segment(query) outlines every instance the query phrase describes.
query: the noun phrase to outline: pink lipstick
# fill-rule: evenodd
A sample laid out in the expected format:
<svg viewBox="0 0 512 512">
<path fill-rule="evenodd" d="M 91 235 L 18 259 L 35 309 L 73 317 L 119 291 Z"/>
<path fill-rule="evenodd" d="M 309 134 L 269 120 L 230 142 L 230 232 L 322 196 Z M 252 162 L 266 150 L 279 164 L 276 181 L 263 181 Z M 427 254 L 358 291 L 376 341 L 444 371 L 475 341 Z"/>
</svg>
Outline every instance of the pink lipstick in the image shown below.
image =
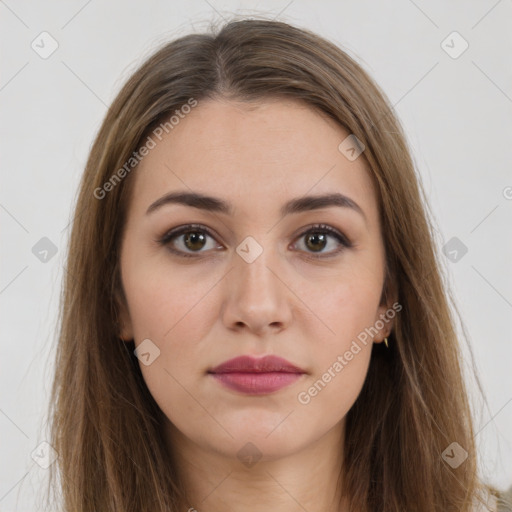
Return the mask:
<svg viewBox="0 0 512 512">
<path fill-rule="evenodd" d="M 249 356 L 242 356 L 231 359 L 213 368 L 207 372 L 223 385 L 229 388 L 242 393 L 256 395 L 267 394 L 277 391 L 299 379 L 306 371 L 296 366 L 284 359 L 273 355 L 258 358 Z"/>
</svg>

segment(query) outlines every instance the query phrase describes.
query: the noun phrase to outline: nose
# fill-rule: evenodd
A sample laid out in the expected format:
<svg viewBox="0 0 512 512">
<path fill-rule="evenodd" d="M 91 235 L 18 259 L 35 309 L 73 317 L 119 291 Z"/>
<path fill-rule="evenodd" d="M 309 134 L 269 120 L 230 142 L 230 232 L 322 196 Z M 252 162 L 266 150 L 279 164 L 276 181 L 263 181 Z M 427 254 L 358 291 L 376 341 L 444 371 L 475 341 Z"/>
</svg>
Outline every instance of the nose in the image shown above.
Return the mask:
<svg viewBox="0 0 512 512">
<path fill-rule="evenodd" d="M 280 332 L 288 326 L 292 318 L 292 302 L 294 295 L 288 286 L 275 250 L 261 247 L 262 251 L 253 261 L 249 252 L 255 251 L 254 240 L 252 245 L 239 247 L 239 252 L 233 253 L 233 268 L 227 277 L 222 314 L 223 321 L 228 329 L 240 331 L 245 329 L 261 336 L 267 334 Z M 249 251 L 244 252 L 248 247 Z"/>
</svg>

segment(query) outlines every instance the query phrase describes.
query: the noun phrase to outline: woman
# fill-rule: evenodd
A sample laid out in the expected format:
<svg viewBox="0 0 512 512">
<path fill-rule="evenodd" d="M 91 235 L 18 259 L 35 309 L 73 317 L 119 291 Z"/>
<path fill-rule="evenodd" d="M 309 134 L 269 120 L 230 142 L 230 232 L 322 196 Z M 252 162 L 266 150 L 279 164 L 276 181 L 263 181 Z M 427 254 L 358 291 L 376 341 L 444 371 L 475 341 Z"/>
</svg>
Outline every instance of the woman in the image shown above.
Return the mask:
<svg viewBox="0 0 512 512">
<path fill-rule="evenodd" d="M 188 35 L 163 46 L 134 73 L 113 102 L 93 146 L 81 184 L 70 242 L 52 404 L 52 443 L 57 452 L 64 510 L 161 511 L 279 510 L 416 512 L 496 510 L 498 490 L 480 481 L 468 398 L 461 372 L 461 356 L 422 192 L 401 128 L 388 101 L 368 75 L 343 50 L 307 31 L 276 21 L 246 20 L 229 22 L 218 33 Z"/>
</svg>

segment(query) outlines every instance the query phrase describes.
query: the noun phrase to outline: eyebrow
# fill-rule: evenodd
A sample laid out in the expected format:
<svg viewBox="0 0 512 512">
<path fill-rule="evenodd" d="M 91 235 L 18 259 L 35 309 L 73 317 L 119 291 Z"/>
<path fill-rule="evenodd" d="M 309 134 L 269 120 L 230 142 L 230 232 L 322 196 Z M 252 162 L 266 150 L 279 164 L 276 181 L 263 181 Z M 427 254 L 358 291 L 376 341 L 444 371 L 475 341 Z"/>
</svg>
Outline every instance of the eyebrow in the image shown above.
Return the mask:
<svg viewBox="0 0 512 512">
<path fill-rule="evenodd" d="M 211 212 L 222 213 L 228 215 L 233 215 L 234 211 L 231 204 L 219 198 L 214 197 L 194 192 L 182 192 L 178 191 L 168 193 L 155 201 L 148 208 L 146 214 L 149 214 L 165 205 L 172 204 L 180 204 Z M 353 200 L 347 196 L 340 193 L 332 193 L 323 195 L 305 196 L 293 199 L 285 203 L 280 210 L 281 216 L 329 207 L 336 207 L 349 208 L 357 212 L 366 220 L 366 215 L 360 206 Z"/>
</svg>

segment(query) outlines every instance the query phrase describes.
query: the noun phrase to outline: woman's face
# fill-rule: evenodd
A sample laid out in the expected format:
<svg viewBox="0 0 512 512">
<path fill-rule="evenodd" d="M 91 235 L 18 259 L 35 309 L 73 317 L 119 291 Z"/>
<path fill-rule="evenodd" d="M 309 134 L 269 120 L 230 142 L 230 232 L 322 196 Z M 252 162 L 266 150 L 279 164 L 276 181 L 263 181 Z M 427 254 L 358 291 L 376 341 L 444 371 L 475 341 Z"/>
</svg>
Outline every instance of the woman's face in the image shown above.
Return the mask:
<svg viewBox="0 0 512 512">
<path fill-rule="evenodd" d="M 379 342 L 390 332 L 391 322 L 381 325 L 386 306 L 378 307 L 384 281 L 384 252 L 375 193 L 363 157 L 355 158 L 352 151 L 342 152 L 338 147 L 350 134 L 327 117 L 294 100 L 266 101 L 252 107 L 245 103 L 205 100 L 184 117 L 149 151 L 131 177 L 135 181 L 122 244 L 121 275 L 128 308 L 123 314 L 121 337 L 135 341 L 144 382 L 169 421 L 167 430 L 178 447 L 189 446 L 234 456 L 245 446 L 271 459 L 296 452 L 320 440 L 329 432 L 343 432 L 344 418 L 358 397 L 367 373 L 373 341 Z M 230 375 L 235 383 L 257 382 L 252 392 L 229 387 L 208 371 L 225 361 L 243 355 L 257 357 L 276 354 L 304 371 L 287 381 L 280 372 L 264 376 Z M 172 193 L 201 194 L 215 199 L 194 201 L 195 206 L 181 202 L 161 199 Z M 309 198 L 342 193 L 349 201 L 319 205 Z M 263 387 L 269 376 L 289 383 L 277 390 Z M 187 228 L 189 233 L 165 236 L 178 228 Z M 324 224 L 331 232 L 313 225 Z M 367 331 L 377 325 L 380 330 Z"/>
</svg>

